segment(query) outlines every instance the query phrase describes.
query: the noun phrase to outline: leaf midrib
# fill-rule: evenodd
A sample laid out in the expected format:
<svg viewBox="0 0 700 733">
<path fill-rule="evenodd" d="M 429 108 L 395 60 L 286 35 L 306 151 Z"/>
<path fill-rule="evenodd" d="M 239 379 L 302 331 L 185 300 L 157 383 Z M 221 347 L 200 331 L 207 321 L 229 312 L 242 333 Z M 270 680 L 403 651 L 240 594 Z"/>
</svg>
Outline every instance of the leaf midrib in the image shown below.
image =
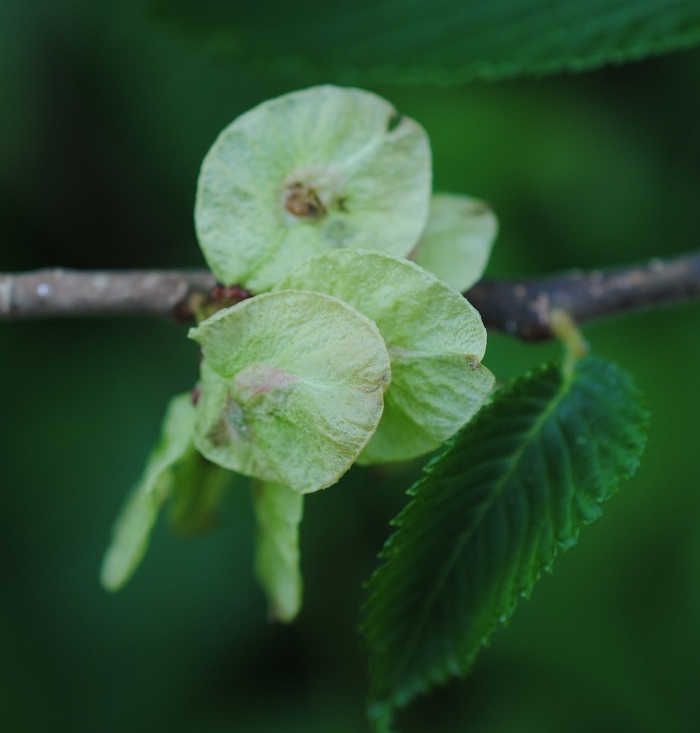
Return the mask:
<svg viewBox="0 0 700 733">
<path fill-rule="evenodd" d="M 415 651 L 419 639 L 430 617 L 437 599 L 449 576 L 468 542 L 497 497 L 501 495 L 508 482 L 513 475 L 523 455 L 545 423 L 556 410 L 571 386 L 572 380 L 571 375 L 564 375 L 561 385 L 549 405 L 541 414 L 526 433 L 517 450 L 512 456 L 509 467 L 495 484 L 490 498 L 484 501 L 475 518 L 467 528 L 463 531 L 452 552 L 449 559 L 438 574 L 432 589 L 426 596 L 420 612 L 417 616 L 418 621 L 414 626 L 404 647 L 404 652 L 397 661 L 398 673 L 394 676 L 401 677 Z M 425 684 L 419 684 L 418 688 L 423 688 Z"/>
</svg>

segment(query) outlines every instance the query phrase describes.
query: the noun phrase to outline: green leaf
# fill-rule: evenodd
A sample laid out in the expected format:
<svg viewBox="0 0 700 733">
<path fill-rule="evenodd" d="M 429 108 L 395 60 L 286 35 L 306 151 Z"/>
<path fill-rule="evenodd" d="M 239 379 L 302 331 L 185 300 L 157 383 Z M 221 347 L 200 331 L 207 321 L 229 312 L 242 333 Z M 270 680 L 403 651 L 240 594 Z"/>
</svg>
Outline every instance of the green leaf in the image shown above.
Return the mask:
<svg viewBox="0 0 700 733">
<path fill-rule="evenodd" d="M 322 293 L 285 290 L 260 295 L 218 312 L 189 333 L 202 345 L 204 357 L 201 367 L 201 396 L 196 409 L 195 443 L 200 452 L 213 462 L 248 476 L 285 485 L 304 494 L 330 486 L 352 465 L 375 431 L 383 410 L 384 393 L 392 380 L 387 348 L 375 324 L 348 304 Z"/>
<path fill-rule="evenodd" d="M 545 3 L 539 0 L 383 0 L 308 1 L 301 10 L 296 4 L 260 0 L 255 3 L 222 3 L 212 0 L 152 0 L 160 13 L 216 42 L 217 52 L 227 50 L 235 59 L 298 79 L 342 79 L 343 83 L 377 83 L 381 82 L 448 83 L 595 68 L 607 63 L 617 63 L 692 46 L 700 42 L 700 4 L 695 0 L 561 0 Z"/>
<path fill-rule="evenodd" d="M 283 485 L 270 482 L 256 482 L 253 487 L 253 496 L 257 527 L 255 568 L 257 576 L 268 597 L 271 619 L 275 621 L 290 622 L 297 616 L 302 604 L 302 578 L 300 568 L 299 527 L 303 514 L 303 496 Z"/>
<path fill-rule="evenodd" d="M 405 255 L 415 246 L 427 219 L 431 182 L 431 158 L 428 136 L 415 121 L 399 116 L 391 104 L 371 92 L 326 85 L 295 92 L 267 101 L 239 117 L 224 130 L 204 159 L 198 183 L 195 216 L 198 239 L 211 270 L 223 284 L 240 284 L 255 292 L 268 291 L 299 263 L 314 254 L 339 247 L 365 247 Z"/>
<path fill-rule="evenodd" d="M 301 288 L 328 293 L 348 303 L 375 322 L 386 344 L 391 362 L 392 383 L 385 396 L 384 413 L 375 434 L 360 458 L 361 464 L 405 460 L 422 455 L 439 447 L 471 418 L 486 400 L 494 384 L 494 376 L 481 363 L 486 347 L 486 332 L 478 312 L 458 293 L 431 273 L 410 261 L 384 253 L 361 250 L 336 250 L 306 260 L 281 283 L 281 287 Z"/>
<path fill-rule="evenodd" d="M 174 397 L 169 403 L 163 423 L 160 441 L 150 456 L 141 479 L 131 493 L 114 527 L 112 541 L 106 552 L 101 569 L 101 582 L 106 589 L 114 591 L 120 589 L 128 580 L 141 562 L 148 546 L 151 531 L 161 509 L 173 492 L 174 480 L 174 467 L 188 458 L 194 451 L 192 436 L 194 421 L 194 409 L 190 392 Z"/>
<path fill-rule="evenodd" d="M 428 220 L 424 231 L 409 259 L 431 272 L 459 292 L 464 292 L 480 279 L 485 269 L 498 228 L 496 217 L 484 202 L 465 196 L 449 194 L 435 194 L 431 200 Z"/>
<path fill-rule="evenodd" d="M 406 705 L 413 696 L 469 670 L 479 650 L 499 624 L 510 617 L 520 596 L 527 596 L 545 568 L 549 570 L 557 551 L 575 545 L 580 527 L 599 518 L 600 504 L 616 491 L 621 480 L 634 474 L 646 439 L 647 412 L 642 397 L 625 372 L 600 358 L 584 357 L 567 376 L 555 366 L 543 367 L 502 392 L 451 442 L 446 452 L 429 464 L 425 475 L 410 491 L 412 499 L 394 523 L 397 527 L 381 554 L 385 561 L 371 580 L 364 630 L 370 654 L 371 688 L 370 714 L 379 730 L 390 730 L 393 710 Z"/>
</svg>

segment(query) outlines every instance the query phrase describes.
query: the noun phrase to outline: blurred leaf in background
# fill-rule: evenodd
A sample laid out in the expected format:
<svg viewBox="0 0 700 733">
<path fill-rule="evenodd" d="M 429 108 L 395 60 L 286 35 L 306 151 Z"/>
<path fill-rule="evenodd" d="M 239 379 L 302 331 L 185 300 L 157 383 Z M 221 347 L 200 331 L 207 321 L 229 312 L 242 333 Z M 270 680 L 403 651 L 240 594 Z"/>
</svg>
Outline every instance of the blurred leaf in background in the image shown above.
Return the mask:
<svg viewBox="0 0 700 733">
<path fill-rule="evenodd" d="M 365 730 L 366 663 L 356 631 L 367 578 L 419 466 L 353 471 L 342 484 L 309 499 L 301 538 L 306 592 L 304 613 L 289 629 L 267 625 L 265 602 L 253 579 L 253 511 L 246 490 L 230 491 L 217 530 L 201 539 L 181 540 L 157 526 L 151 552 L 131 585 L 115 598 L 98 586 L 99 563 L 116 512 L 155 441 L 167 399 L 196 380 L 197 349 L 173 323 L 116 320 L 0 324 L 0 486 L 2 493 L 0 544 L 0 729 L 11 731 L 335 731 Z M 196 178 L 202 158 L 220 130 L 238 114 L 269 97 L 306 85 L 313 71 L 328 82 L 354 81 L 338 64 L 313 70 L 290 62 L 278 76 L 233 53 L 223 32 L 217 45 L 203 32 L 193 34 L 142 3 L 47 0 L 41 5 L 5 0 L 0 13 L 0 272 L 52 265 L 105 268 L 202 266 L 192 222 Z M 699 306 L 693 304 L 596 323 L 584 329 L 596 351 L 623 365 L 648 396 L 652 413 L 650 441 L 640 470 L 587 532 L 481 655 L 471 676 L 414 705 L 401 720 L 401 731 L 594 731 L 694 731 L 700 723 L 696 700 L 700 633 L 700 512 L 698 436 Z M 423 124 L 432 140 L 436 187 L 487 199 L 502 223 L 488 275 L 534 275 L 572 267 L 595 268 L 695 249 L 700 228 L 700 53 L 689 51 L 588 73 L 446 87 L 392 86 L 387 75 L 362 82 Z M 493 333 L 487 352 L 490 367 L 502 383 L 559 352 L 555 344 L 523 345 Z M 292 7 L 281 8 L 261 50 L 274 48 Z M 670 20 L 697 3 L 658 3 Z M 685 44 L 695 38 L 683 23 L 666 28 Z M 323 21 L 294 8 L 311 33 Z M 384 3 L 364 10 L 379 17 L 394 6 Z M 313 36 L 333 49 L 338 36 Z M 257 23 L 268 3 L 248 11 Z"/>
<path fill-rule="evenodd" d="M 449 83 L 595 68 L 605 63 L 626 61 L 690 46 L 700 41 L 700 6 L 693 0 L 628 0 L 622 3 L 605 0 L 558 0 L 555 4 L 536 0 L 499 0 L 488 2 L 465 2 L 461 0 L 379 0 L 312 0 L 302 6 L 270 0 L 253 3 L 223 3 L 216 0 L 151 0 L 154 17 L 205 40 L 230 58 L 253 64 L 256 68 L 316 80 L 338 77 L 347 83 Z"/>
</svg>

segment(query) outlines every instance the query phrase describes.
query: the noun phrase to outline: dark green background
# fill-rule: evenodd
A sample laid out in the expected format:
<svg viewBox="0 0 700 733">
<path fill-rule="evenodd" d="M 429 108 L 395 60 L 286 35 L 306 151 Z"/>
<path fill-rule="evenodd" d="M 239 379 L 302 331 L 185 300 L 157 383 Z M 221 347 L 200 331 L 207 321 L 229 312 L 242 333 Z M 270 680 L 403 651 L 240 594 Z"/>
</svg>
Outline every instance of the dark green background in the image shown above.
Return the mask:
<svg viewBox="0 0 700 733">
<path fill-rule="evenodd" d="M 4 731 L 350 732 L 364 730 L 365 667 L 357 630 L 362 590 L 412 473 L 354 471 L 337 487 L 308 498 L 302 536 L 306 607 L 297 623 L 287 629 L 268 625 L 264 600 L 252 577 L 252 512 L 244 486 L 230 492 L 217 532 L 185 542 L 159 526 L 146 561 L 124 592 L 109 596 L 96 579 L 112 522 L 157 435 L 168 396 L 189 388 L 196 377 L 197 352 L 181 327 L 164 322 L 118 319 L 0 324 L 0 729 Z M 504 732 L 695 731 L 700 725 L 700 465 L 697 376 L 700 371 L 700 305 L 692 304 L 601 322 L 584 329 L 595 350 L 630 370 L 648 396 L 653 415 L 650 442 L 639 473 L 607 507 L 599 523 L 582 531 L 580 547 L 560 558 L 507 628 L 498 632 L 470 677 L 418 702 L 399 718 L 404 730 Z M 193 235 L 192 210 L 199 163 L 220 129 L 237 114 L 268 97 L 305 85 L 304 78 L 262 76 L 209 42 L 130 3 L 4 1 L 0 14 L 0 272 L 54 265 L 88 268 L 183 267 L 203 264 Z M 433 143 L 435 188 L 478 195 L 492 202 L 502 226 L 488 274 L 535 275 L 572 267 L 591 268 L 680 253 L 698 246 L 700 219 L 700 53 L 688 52 L 585 74 L 444 88 L 372 87 L 425 126 Z M 493 334 L 485 361 L 502 382 L 558 352 L 556 345 L 527 346 Z"/>
</svg>

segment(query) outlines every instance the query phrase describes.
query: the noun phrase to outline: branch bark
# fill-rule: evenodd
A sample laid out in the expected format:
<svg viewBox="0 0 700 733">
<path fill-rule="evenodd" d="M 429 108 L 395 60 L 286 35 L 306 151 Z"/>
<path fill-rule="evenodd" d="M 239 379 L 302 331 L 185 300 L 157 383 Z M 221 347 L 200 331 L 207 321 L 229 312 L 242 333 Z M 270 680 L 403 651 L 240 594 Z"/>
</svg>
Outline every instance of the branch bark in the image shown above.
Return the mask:
<svg viewBox="0 0 700 733">
<path fill-rule="evenodd" d="M 216 285 L 213 276 L 206 270 L 158 271 L 79 271 L 59 268 L 40 270 L 28 273 L 0 274 L 0 320 L 9 320 L 66 317 L 107 316 L 139 316 L 162 317 L 185 321 L 192 319 L 191 299 L 194 294 L 208 295 Z"/>
<path fill-rule="evenodd" d="M 553 338 L 550 316 L 553 307 L 564 308 L 578 324 L 606 316 L 700 297 L 700 251 L 668 260 L 655 259 L 644 264 L 587 273 L 573 271 L 539 279 L 521 280 L 484 279 L 465 294 L 480 313 L 487 328 L 503 331 L 523 340 L 540 340 Z M 203 270 L 164 271 L 80 271 L 61 269 L 48 269 L 28 273 L 0 274 L 0 320 L 98 316 L 137 316 L 164 317 L 182 321 L 192 320 L 194 302 L 209 299 L 216 284 L 210 272 Z"/>
<path fill-rule="evenodd" d="M 694 252 L 668 260 L 653 259 L 647 263 L 588 273 L 574 271 L 532 280 L 482 280 L 465 295 L 480 313 L 486 327 L 502 331 L 527 341 L 544 340 L 553 337 L 550 318 L 553 307 L 563 309 L 579 324 L 603 317 L 687 300 L 700 298 L 700 252 Z"/>
</svg>

